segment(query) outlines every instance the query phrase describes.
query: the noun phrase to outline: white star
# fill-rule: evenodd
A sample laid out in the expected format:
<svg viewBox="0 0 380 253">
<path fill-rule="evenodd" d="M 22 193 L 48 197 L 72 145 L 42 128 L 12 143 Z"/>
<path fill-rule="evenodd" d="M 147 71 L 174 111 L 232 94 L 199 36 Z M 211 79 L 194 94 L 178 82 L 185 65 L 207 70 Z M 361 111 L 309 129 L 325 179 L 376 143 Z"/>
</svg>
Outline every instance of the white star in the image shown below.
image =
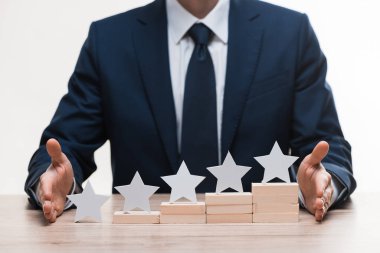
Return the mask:
<svg viewBox="0 0 380 253">
<path fill-rule="evenodd" d="M 101 221 L 101 216 L 100 207 L 106 202 L 109 197 L 95 194 L 90 182 L 89 181 L 81 194 L 68 195 L 67 197 L 75 204 L 77 208 L 75 218 L 75 222 L 76 222 L 86 217 L 90 217 L 94 219 L 99 222 Z"/>
<path fill-rule="evenodd" d="M 114 187 L 125 198 L 123 212 L 127 212 L 137 208 L 141 209 L 141 210 L 151 212 L 149 198 L 160 188 L 156 186 L 145 185 L 142 180 L 140 174 L 136 172 L 130 184 L 128 185 Z"/>
<path fill-rule="evenodd" d="M 195 188 L 203 181 L 205 177 L 201 176 L 191 175 L 184 161 L 182 163 L 176 175 L 166 176 L 161 177 L 171 188 L 170 202 L 174 202 L 183 197 L 187 199 L 192 202 L 197 202 Z"/>
<path fill-rule="evenodd" d="M 234 189 L 239 192 L 243 192 L 243 189 L 241 179 L 251 168 L 249 167 L 236 165 L 236 164 L 231 155 L 229 151 L 223 163 L 223 165 L 211 167 L 207 168 L 217 179 L 216 193 L 220 193 L 228 188 Z"/>
<path fill-rule="evenodd" d="M 282 152 L 277 142 L 275 142 L 270 154 L 265 156 L 253 157 L 265 168 L 263 180 L 264 183 L 269 181 L 276 177 L 284 181 L 289 183 L 290 181 L 289 173 L 288 169 L 299 157 L 284 155 Z"/>
</svg>

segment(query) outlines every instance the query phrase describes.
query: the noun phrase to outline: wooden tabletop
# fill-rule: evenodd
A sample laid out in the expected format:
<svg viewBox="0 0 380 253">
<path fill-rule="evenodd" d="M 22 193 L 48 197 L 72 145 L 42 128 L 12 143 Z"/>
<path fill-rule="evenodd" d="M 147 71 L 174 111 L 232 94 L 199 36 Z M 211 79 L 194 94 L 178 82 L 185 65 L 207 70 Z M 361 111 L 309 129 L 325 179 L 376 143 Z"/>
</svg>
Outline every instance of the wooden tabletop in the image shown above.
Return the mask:
<svg viewBox="0 0 380 253">
<path fill-rule="evenodd" d="M 214 224 L 192 225 L 118 225 L 112 224 L 112 212 L 122 209 L 123 198 L 118 195 L 112 196 L 102 208 L 103 223 L 73 223 L 75 210 L 66 211 L 54 224 L 48 224 L 43 218 L 41 211 L 31 209 L 25 196 L 0 196 L 0 252 L 47 252 L 51 253 L 62 252 L 166 252 L 260 252 L 319 252 L 380 252 L 380 193 L 355 194 L 342 208 L 330 211 L 324 222 L 320 223 L 315 222 L 312 216 L 304 211 L 301 211 L 299 223 L 287 224 Z M 168 200 L 168 195 L 155 195 L 152 199 L 152 209 L 157 210 L 160 202 Z M 201 194 L 198 199 L 203 199 Z"/>
</svg>

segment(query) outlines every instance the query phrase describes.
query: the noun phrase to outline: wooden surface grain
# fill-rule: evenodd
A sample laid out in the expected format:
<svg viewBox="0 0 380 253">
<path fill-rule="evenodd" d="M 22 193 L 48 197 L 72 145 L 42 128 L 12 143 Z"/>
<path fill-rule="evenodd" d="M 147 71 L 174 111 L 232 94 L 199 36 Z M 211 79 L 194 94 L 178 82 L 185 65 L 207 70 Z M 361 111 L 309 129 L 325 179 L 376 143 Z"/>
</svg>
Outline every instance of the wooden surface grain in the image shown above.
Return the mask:
<svg viewBox="0 0 380 253">
<path fill-rule="evenodd" d="M 102 208 L 103 223 L 73 223 L 75 210 L 66 211 L 54 224 L 46 223 L 40 210 L 32 210 L 28 204 L 26 196 L 0 196 L 0 252 L 47 252 L 51 253 L 62 252 L 176 252 L 297 252 L 379 252 L 380 232 L 380 193 L 360 193 L 353 196 L 345 205 L 338 209 L 330 211 L 324 222 L 320 223 L 314 221 L 311 215 L 301 210 L 299 223 L 279 224 L 235 224 L 159 225 L 134 225 L 112 224 L 112 215 L 114 211 L 121 210 L 123 198 L 118 195 L 112 196 Z M 151 201 L 153 210 L 159 210 L 160 201 L 168 201 L 168 195 L 155 195 Z M 201 194 L 199 200 L 203 199 Z"/>
</svg>

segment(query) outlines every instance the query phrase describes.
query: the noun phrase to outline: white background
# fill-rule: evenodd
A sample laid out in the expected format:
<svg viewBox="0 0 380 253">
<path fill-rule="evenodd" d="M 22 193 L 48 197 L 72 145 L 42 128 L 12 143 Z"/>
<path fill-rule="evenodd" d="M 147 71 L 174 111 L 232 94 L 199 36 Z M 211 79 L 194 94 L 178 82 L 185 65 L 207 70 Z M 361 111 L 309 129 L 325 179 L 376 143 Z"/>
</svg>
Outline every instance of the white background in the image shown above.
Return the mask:
<svg viewBox="0 0 380 253">
<path fill-rule="evenodd" d="M 40 0 L 0 0 L 0 180 L 0 194 L 22 194 L 29 160 L 38 145 L 42 131 L 50 121 L 60 99 L 67 90 L 67 82 L 72 72 L 81 47 L 86 37 L 91 21 L 103 18 L 149 2 L 149 0 L 70 0 L 62 1 Z M 378 191 L 377 185 L 380 175 L 376 160 L 380 156 L 378 147 L 380 124 L 379 114 L 380 104 L 379 94 L 380 88 L 380 9 L 376 0 L 346 1 L 316 0 L 275 0 L 270 1 L 308 14 L 320 41 L 322 47 L 329 60 L 328 80 L 332 86 L 343 130 L 353 147 L 354 172 L 358 182 L 358 191 Z M 91 178 L 97 193 L 111 193 L 111 173 L 108 143 L 96 153 L 98 170 Z"/>
</svg>

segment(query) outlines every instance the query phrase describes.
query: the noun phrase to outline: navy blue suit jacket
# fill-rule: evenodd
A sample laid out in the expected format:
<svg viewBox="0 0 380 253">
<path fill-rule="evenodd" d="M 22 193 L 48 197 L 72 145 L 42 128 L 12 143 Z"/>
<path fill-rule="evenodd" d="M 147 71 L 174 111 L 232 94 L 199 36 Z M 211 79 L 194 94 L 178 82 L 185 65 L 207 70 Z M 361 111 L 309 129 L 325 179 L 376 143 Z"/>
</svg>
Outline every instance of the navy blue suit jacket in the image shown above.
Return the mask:
<svg viewBox="0 0 380 253">
<path fill-rule="evenodd" d="M 77 64 L 69 82 L 69 91 L 62 99 L 52 121 L 43 133 L 39 148 L 31 159 L 25 190 L 29 193 L 41 174 L 47 169 L 50 159 L 44 146 L 49 137 L 58 139 L 73 166 L 76 180 L 80 184 L 95 171 L 94 153 L 106 140 L 110 140 L 113 178 L 113 186 L 129 184 L 136 170 L 140 172 L 145 183 L 160 186 L 160 192 L 170 192 L 170 187 L 159 177 L 176 173 L 180 165 L 176 136 L 176 120 L 169 67 L 165 0 L 157 0 L 151 4 L 93 23 L 80 54 Z M 292 155 L 305 157 L 321 139 L 330 143 L 330 151 L 324 162 L 326 169 L 338 179 L 345 189 L 338 198 L 338 203 L 343 201 L 354 191 L 356 184 L 352 174 L 350 146 L 343 136 L 337 115 L 331 90 L 325 80 L 327 67 L 326 61 L 306 15 L 255 0 L 230 0 L 228 51 L 222 130 L 222 158 L 230 150 L 237 164 L 253 167 L 243 178 L 244 190 L 249 191 L 251 182 L 261 182 L 264 170 L 252 157 L 268 154 L 277 139 L 284 153 L 291 151 Z M 204 168 L 203 175 L 207 177 L 197 188 L 198 192 L 215 191 L 216 179 Z M 296 180 L 293 171 L 291 180 Z"/>
</svg>

